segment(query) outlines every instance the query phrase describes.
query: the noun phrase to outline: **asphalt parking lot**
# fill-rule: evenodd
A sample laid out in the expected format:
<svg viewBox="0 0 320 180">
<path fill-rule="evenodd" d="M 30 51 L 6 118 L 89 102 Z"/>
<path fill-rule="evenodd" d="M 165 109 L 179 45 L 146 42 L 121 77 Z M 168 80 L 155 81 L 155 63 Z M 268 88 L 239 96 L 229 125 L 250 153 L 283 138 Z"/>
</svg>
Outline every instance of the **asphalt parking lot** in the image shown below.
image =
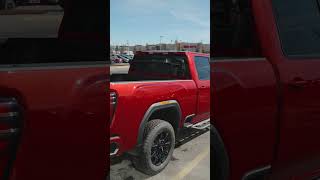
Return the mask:
<svg viewBox="0 0 320 180">
<path fill-rule="evenodd" d="M 180 179 L 187 180 L 206 180 L 210 179 L 210 133 L 207 131 L 192 131 L 191 133 L 187 133 L 181 140 L 182 143 L 176 148 L 173 154 L 171 161 L 167 167 L 163 171 L 156 175 L 151 177 L 141 173 L 139 171 L 135 170 L 131 162 L 126 158 L 125 158 L 120 162 L 110 165 L 110 180 L 165 180 L 169 179 L 176 180 Z"/>
</svg>

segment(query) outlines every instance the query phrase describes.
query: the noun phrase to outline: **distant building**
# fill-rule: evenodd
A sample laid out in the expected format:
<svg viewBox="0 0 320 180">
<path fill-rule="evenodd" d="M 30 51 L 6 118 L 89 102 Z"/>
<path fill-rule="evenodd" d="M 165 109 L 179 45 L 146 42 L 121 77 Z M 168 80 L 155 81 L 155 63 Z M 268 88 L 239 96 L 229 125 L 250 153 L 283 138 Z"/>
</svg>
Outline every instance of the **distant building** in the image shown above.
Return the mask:
<svg viewBox="0 0 320 180">
<path fill-rule="evenodd" d="M 148 43 L 146 46 L 146 50 L 149 51 L 155 50 L 159 50 L 159 46 L 155 45 L 148 45 Z"/>
<path fill-rule="evenodd" d="M 210 46 L 209 44 L 197 43 L 180 42 L 176 42 L 177 49 L 180 51 L 188 51 L 204 53 L 210 53 Z"/>
<path fill-rule="evenodd" d="M 181 43 L 177 43 L 177 46 L 180 51 L 186 51 L 199 52 L 199 44 L 197 43 L 193 43 L 179 42 Z"/>
<path fill-rule="evenodd" d="M 135 45 L 133 49 L 134 52 L 139 51 L 145 51 L 146 49 L 146 47 L 142 45 Z"/>
<path fill-rule="evenodd" d="M 210 44 L 197 43 L 181 42 L 175 41 L 174 43 L 168 44 L 163 43 L 161 44 L 153 44 L 139 45 L 129 46 L 125 45 L 121 46 L 111 46 L 110 50 L 112 50 L 112 52 L 110 53 L 116 52 L 122 54 L 129 54 L 134 53 L 137 51 L 152 51 L 156 50 L 173 51 L 188 51 L 204 53 L 210 53 Z"/>
<path fill-rule="evenodd" d="M 203 52 L 204 53 L 210 53 L 210 44 L 204 44 L 202 45 L 203 49 L 202 48 Z"/>
</svg>

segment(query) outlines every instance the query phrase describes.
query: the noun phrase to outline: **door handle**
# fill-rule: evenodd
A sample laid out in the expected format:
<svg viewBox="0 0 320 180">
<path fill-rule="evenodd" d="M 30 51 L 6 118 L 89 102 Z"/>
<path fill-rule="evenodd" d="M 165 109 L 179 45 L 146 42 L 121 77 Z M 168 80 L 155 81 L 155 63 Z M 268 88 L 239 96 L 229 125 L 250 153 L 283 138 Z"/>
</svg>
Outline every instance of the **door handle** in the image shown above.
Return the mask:
<svg viewBox="0 0 320 180">
<path fill-rule="evenodd" d="M 296 78 L 295 79 L 289 82 L 288 85 L 293 88 L 303 88 L 307 87 L 310 83 L 311 82 L 298 78 L 300 79 Z"/>
</svg>

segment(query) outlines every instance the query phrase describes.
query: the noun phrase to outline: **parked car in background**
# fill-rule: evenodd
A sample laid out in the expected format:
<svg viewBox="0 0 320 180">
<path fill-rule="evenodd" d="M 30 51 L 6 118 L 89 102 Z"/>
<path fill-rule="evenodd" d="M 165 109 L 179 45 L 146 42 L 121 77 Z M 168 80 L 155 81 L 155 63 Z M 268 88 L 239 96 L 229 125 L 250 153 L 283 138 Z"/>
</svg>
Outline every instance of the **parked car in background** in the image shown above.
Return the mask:
<svg viewBox="0 0 320 180">
<path fill-rule="evenodd" d="M 126 55 L 129 59 L 133 59 L 134 57 L 134 55 Z"/>
<path fill-rule="evenodd" d="M 213 157 L 212 165 L 214 169 L 212 175 L 213 180 L 250 180 L 254 179 L 287 180 L 316 180 L 320 179 L 320 86 L 320 16 L 319 1 L 283 0 L 213 0 L 212 23 L 214 47 L 211 65 L 211 102 L 212 144 L 211 149 Z"/>
<path fill-rule="evenodd" d="M 129 62 L 131 59 L 127 56 L 123 54 L 112 54 L 110 57 L 111 61 L 115 63 L 129 63 Z"/>
<path fill-rule="evenodd" d="M 122 54 L 117 56 L 122 59 L 123 63 L 129 63 L 129 62 L 131 59 L 125 55 Z"/>
<path fill-rule="evenodd" d="M 127 59 L 132 60 L 134 56 L 132 55 L 123 54 L 121 55 L 127 58 Z"/>
<path fill-rule="evenodd" d="M 117 55 L 111 55 L 110 59 L 112 63 L 123 63 L 123 59 L 121 58 Z"/>
</svg>

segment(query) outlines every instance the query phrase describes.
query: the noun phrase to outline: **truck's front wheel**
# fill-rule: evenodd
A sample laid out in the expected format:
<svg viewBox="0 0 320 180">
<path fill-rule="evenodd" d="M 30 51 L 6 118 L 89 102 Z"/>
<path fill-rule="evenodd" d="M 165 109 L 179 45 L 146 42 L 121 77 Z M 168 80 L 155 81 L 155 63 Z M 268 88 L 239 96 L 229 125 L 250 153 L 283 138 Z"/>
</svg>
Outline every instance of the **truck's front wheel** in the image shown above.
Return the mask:
<svg viewBox="0 0 320 180">
<path fill-rule="evenodd" d="M 135 167 L 140 171 L 146 174 L 150 175 L 154 175 L 162 171 L 169 163 L 173 153 L 175 142 L 175 135 L 174 130 L 170 123 L 162 120 L 156 119 L 158 120 L 153 120 L 148 123 L 144 132 L 144 140 L 141 154 L 138 158 L 134 160 Z"/>
</svg>

